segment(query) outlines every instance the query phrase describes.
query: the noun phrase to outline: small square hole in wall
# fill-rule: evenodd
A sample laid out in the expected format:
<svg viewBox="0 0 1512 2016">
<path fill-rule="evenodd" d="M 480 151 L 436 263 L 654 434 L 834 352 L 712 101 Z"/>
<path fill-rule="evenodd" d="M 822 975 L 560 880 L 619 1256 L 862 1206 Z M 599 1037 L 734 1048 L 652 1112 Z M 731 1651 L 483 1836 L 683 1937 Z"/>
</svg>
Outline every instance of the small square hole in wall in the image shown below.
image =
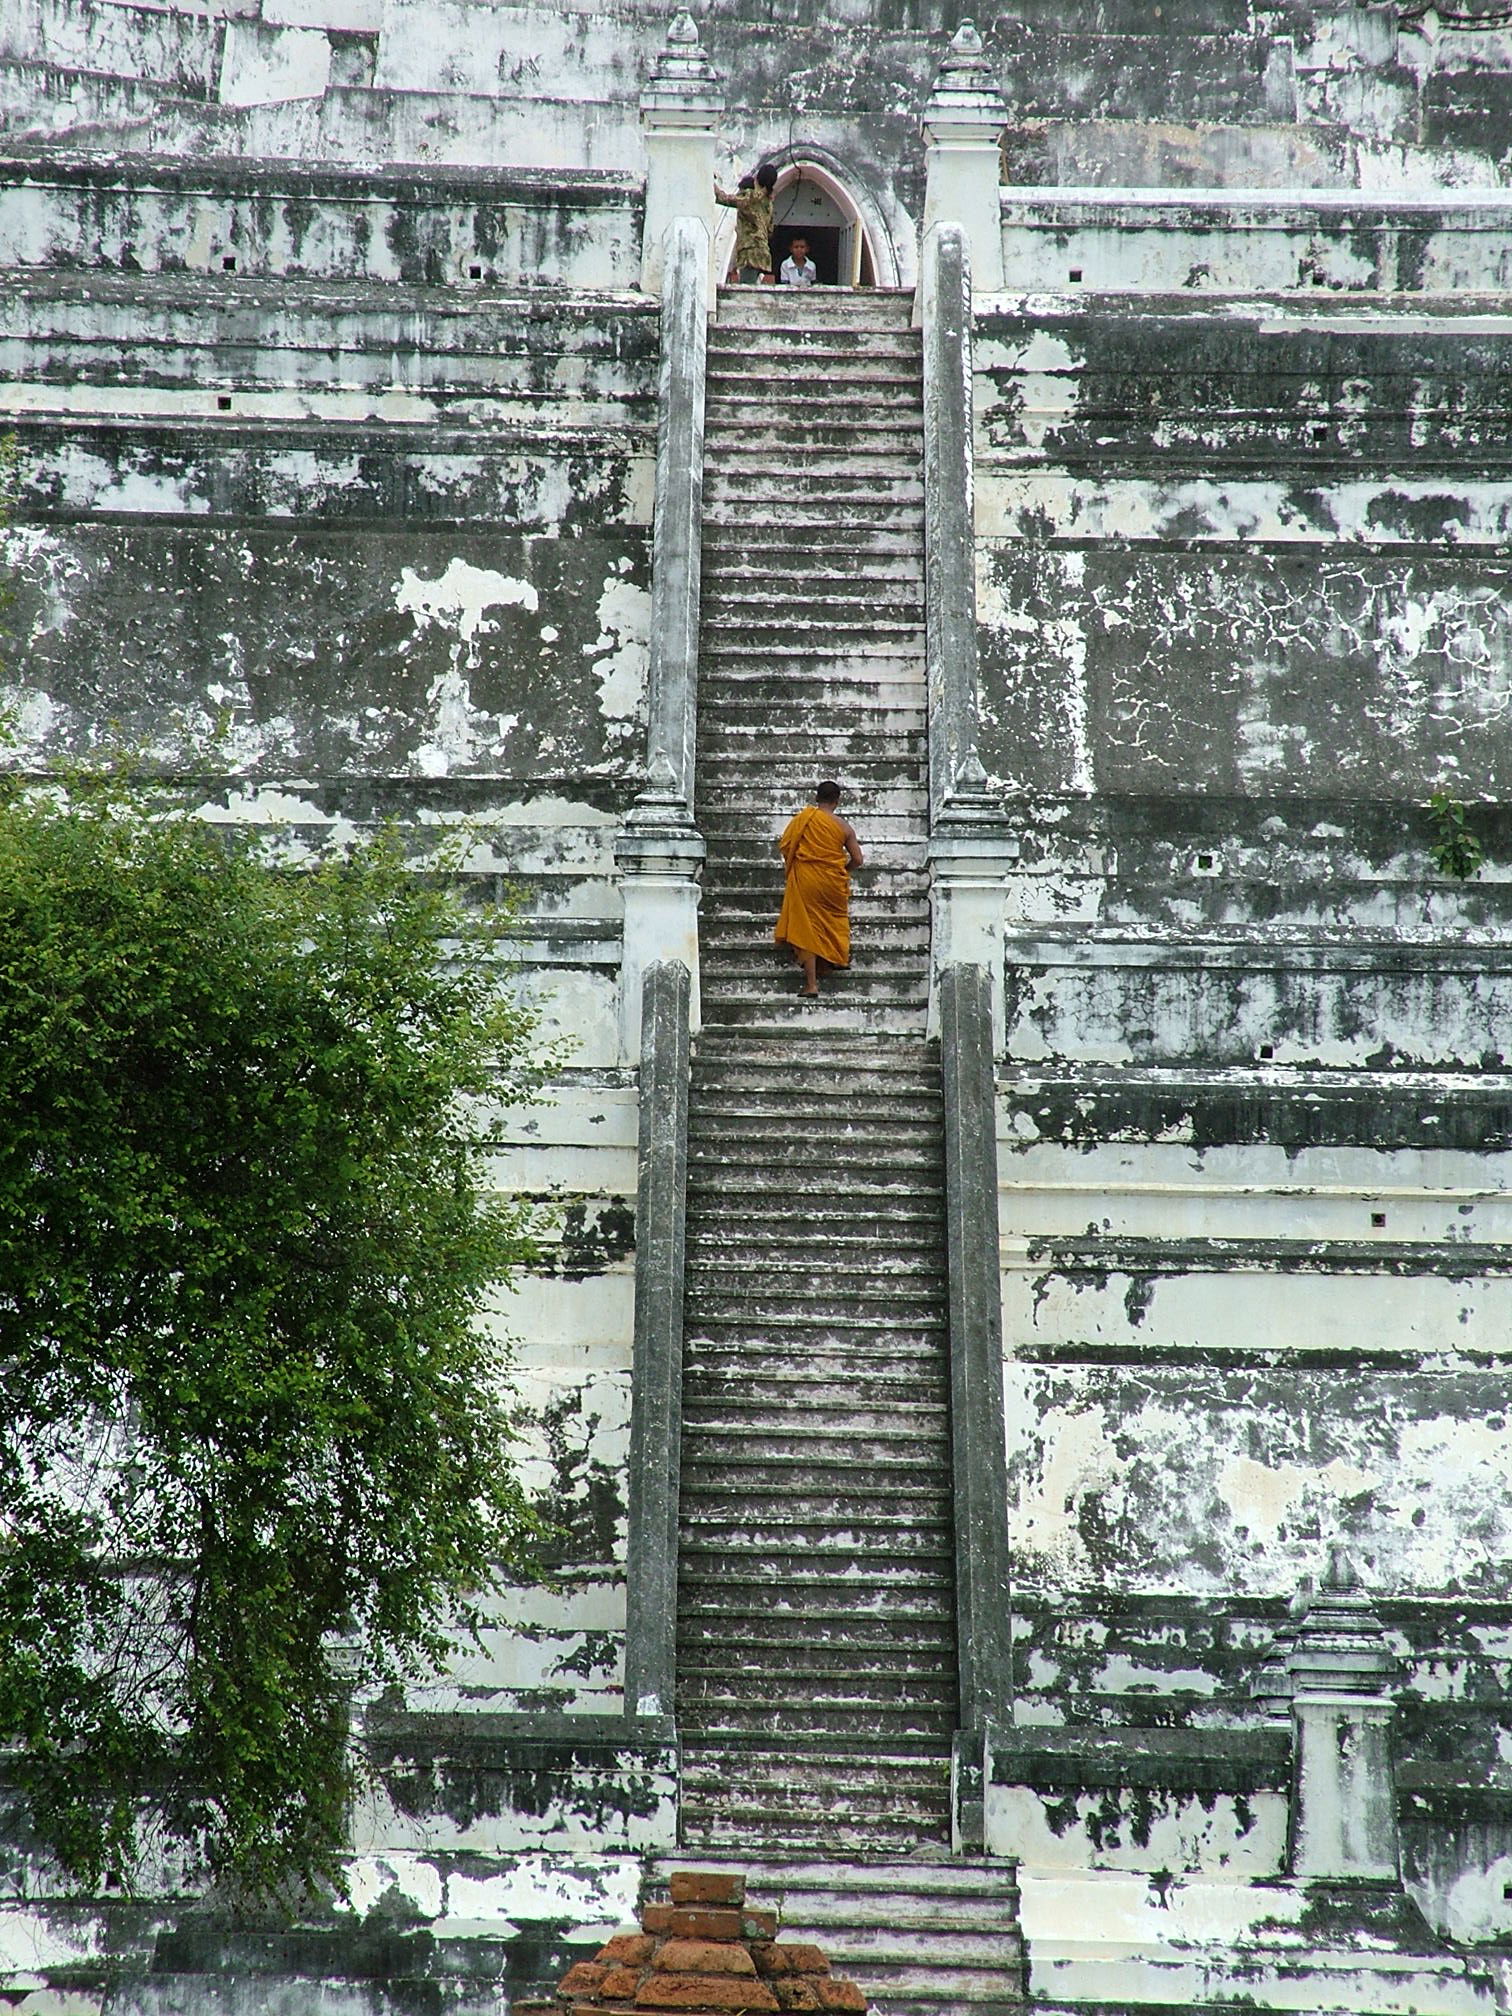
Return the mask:
<svg viewBox="0 0 1512 2016">
<path fill-rule="evenodd" d="M 1068 282 L 1071 284 L 1081 284 L 1083 279 L 1083 269 L 1077 268 L 1068 270 Z"/>
<path fill-rule="evenodd" d="M 1215 854 L 1204 851 L 1196 854 L 1193 859 L 1192 872 L 1200 876 L 1216 876 L 1219 872 L 1219 863 Z"/>
<path fill-rule="evenodd" d="M 1373 1229 L 1385 1229 L 1387 1224 L 1387 1214 L 1383 1211 L 1373 1211 L 1370 1215 L 1370 1224 Z"/>
<path fill-rule="evenodd" d="M 483 269 L 480 263 L 471 263 L 468 268 L 468 277 L 473 280 L 481 280 L 483 276 Z"/>
<path fill-rule="evenodd" d="M 1329 439 L 1330 430 L 1327 423 L 1317 422 L 1310 424 L 1309 432 L 1313 443 L 1324 443 Z"/>
<path fill-rule="evenodd" d="M 1257 1054 L 1261 1061 L 1271 1061 L 1274 1057 L 1274 1045 L 1269 1043 L 1259 1045 Z"/>
<path fill-rule="evenodd" d="M 237 268 L 237 259 L 235 254 L 227 254 L 222 256 L 221 265 L 223 271 L 229 273 L 235 272 Z"/>
<path fill-rule="evenodd" d="M 219 411 L 228 412 L 232 409 L 232 399 L 230 395 L 217 395 L 217 407 Z"/>
</svg>

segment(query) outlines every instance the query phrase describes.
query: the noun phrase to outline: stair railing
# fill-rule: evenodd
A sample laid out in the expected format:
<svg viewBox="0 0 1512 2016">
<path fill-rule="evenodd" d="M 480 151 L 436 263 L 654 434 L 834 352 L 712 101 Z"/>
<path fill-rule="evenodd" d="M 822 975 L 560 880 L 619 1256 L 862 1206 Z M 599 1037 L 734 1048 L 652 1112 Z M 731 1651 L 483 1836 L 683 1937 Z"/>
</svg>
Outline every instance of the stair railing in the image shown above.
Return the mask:
<svg viewBox="0 0 1512 2016">
<path fill-rule="evenodd" d="M 966 234 L 957 223 L 936 224 L 926 235 L 920 291 L 924 365 L 925 596 L 930 800 L 931 946 L 930 1029 L 940 1037 L 944 1085 L 949 1320 L 960 1718 L 953 1762 L 952 1836 L 957 1853 L 984 1852 L 992 1731 L 1011 1720 L 1013 1691 L 1004 1414 L 995 1066 L 1003 1031 L 1003 912 L 1006 875 L 1017 850 L 979 760 L 972 445 L 971 275 Z"/>
<path fill-rule="evenodd" d="M 690 976 L 682 962 L 656 962 L 645 971 L 640 1080 L 634 1336 L 630 1435 L 625 1696 L 627 1716 L 641 1723 L 672 1718 L 675 1699 L 680 1451 L 690 1039 Z"/>
<path fill-rule="evenodd" d="M 689 1015 L 692 1029 L 699 1027 L 698 871 L 706 850 L 693 818 L 701 575 L 701 543 L 709 250 L 708 230 L 700 218 L 680 217 L 666 231 L 663 271 L 658 435 L 652 544 L 647 780 L 614 844 L 625 899 L 621 975 L 621 1057 L 630 1066 L 640 1057 L 643 977 L 652 964 L 672 959 L 685 965 L 690 978 Z"/>
</svg>

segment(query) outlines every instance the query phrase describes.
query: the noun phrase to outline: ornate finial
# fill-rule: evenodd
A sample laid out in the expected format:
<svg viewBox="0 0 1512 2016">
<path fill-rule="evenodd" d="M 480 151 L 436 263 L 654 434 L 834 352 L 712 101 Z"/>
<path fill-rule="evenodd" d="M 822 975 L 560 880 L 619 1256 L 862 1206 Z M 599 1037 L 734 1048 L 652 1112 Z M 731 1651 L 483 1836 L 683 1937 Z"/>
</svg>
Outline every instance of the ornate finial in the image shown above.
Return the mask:
<svg viewBox="0 0 1512 2016">
<path fill-rule="evenodd" d="M 1286 1662 L 1294 1695 L 1317 1691 L 1369 1695 L 1384 1693 L 1399 1669 L 1380 1620 L 1374 1615 L 1348 1553 L 1338 1544 L 1331 1547 L 1327 1570 L 1295 1628 Z"/>
<path fill-rule="evenodd" d="M 956 766 L 952 787 L 956 793 L 979 794 L 987 789 L 989 781 L 988 775 L 976 752 L 973 748 Z"/>
<path fill-rule="evenodd" d="M 688 7 L 678 7 L 669 26 L 665 42 L 654 63 L 648 85 L 641 97 L 642 113 L 672 125 L 706 122 L 724 107 L 717 73 L 701 43 L 696 21 Z"/>
<path fill-rule="evenodd" d="M 943 120 L 964 121 L 970 125 L 1000 127 L 1006 118 L 1006 104 L 999 89 L 993 65 L 974 22 L 969 17 L 961 20 L 937 73 L 925 113 L 926 124 L 937 125 Z"/>
</svg>

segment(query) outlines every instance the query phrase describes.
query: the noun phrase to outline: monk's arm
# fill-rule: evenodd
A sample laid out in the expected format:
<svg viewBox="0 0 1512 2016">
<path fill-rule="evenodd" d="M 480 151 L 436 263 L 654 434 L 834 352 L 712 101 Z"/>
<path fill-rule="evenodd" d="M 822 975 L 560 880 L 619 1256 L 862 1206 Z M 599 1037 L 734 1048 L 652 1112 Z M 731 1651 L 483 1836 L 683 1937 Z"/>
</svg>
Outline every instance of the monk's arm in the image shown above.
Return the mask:
<svg viewBox="0 0 1512 2016">
<path fill-rule="evenodd" d="M 864 864 L 864 856 L 853 828 L 846 822 L 841 822 L 843 828 L 845 849 L 850 861 L 851 865 L 858 868 Z"/>
</svg>

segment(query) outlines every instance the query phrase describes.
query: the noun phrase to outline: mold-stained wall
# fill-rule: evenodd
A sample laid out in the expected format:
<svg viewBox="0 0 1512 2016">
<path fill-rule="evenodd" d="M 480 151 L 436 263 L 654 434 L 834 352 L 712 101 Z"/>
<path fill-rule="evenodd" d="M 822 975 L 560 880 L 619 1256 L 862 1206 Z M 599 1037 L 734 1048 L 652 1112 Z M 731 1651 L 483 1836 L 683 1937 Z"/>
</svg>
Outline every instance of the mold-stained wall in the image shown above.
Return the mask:
<svg viewBox="0 0 1512 2016">
<path fill-rule="evenodd" d="M 1391 292 L 1376 300 L 1062 292 L 990 303 L 977 322 L 977 508 L 985 763 L 1019 820 L 1024 857 L 1009 889 L 1008 1034 L 999 1087 L 1002 1269 L 1021 1725 L 1210 1731 L 1263 1726 L 1249 1691 L 1295 1594 L 1317 1579 L 1334 1543 L 1350 1548 L 1404 1665 L 1399 1737 L 1412 1879 L 1436 1919 L 1504 1937 L 1512 1911 L 1485 1873 L 1509 1853 L 1512 1734 L 1506 1341 L 1512 1309 L 1507 934 L 1512 833 L 1499 802 L 1512 760 L 1505 396 L 1512 323 L 1497 304 Z M 1093 1863 L 1156 1867 L 1176 1842 L 1188 1865 L 1238 1871 L 1254 1860 L 1264 1803 L 1244 1789 L 1251 1827 L 1216 1828 L 1233 1785 L 1210 1784 L 1200 1811 L 1123 1789 L 1066 1800 L 1067 1770 L 1042 1759 L 1021 1771 L 1034 1830 L 1052 1813 Z M 1438 789 L 1466 802 L 1488 864 L 1464 884 L 1434 867 L 1428 799 Z M 1474 1827 L 1453 1801 L 1476 1787 Z"/>
<path fill-rule="evenodd" d="M 501 1601 L 497 1625 L 415 1704 L 438 1713 L 618 1713 L 622 1706 L 626 1467 L 633 1290 L 636 1092 L 619 1050 L 620 901 L 612 838 L 643 779 L 658 320 L 653 301 L 567 284 L 583 262 L 606 284 L 635 229 L 627 186 L 615 180 L 509 178 L 485 188 L 260 170 L 122 175 L 56 162 L 12 165 L 0 193 L 0 425 L 17 436 L 20 497 L 6 549 L 18 584 L 5 694 L 32 762 L 124 744 L 154 767 L 201 777 L 207 818 L 278 826 L 296 851 L 395 819 L 416 845 L 465 827 L 469 886 L 480 902 L 517 889 L 522 983 L 570 1051 L 549 1103 L 512 1112 L 497 1177 L 550 1209 L 543 1261 L 491 1317 L 515 1341 L 525 1476 L 555 1530 L 552 1584 Z M 499 245 L 546 247 L 550 287 L 539 272 L 457 281 L 458 258 L 484 249 L 491 218 Z"/>
</svg>

